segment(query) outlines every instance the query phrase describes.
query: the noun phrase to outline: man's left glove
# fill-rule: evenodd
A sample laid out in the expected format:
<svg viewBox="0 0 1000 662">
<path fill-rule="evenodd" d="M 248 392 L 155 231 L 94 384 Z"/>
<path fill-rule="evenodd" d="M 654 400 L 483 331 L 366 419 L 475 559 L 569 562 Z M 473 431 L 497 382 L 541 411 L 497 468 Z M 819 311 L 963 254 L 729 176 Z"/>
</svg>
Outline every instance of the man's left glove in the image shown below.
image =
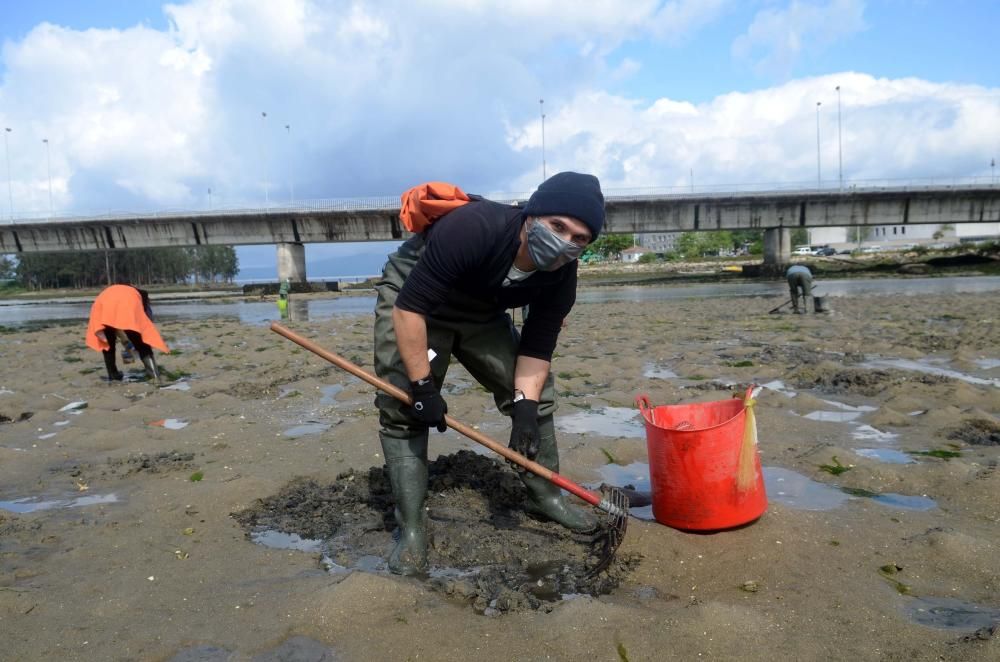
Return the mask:
<svg viewBox="0 0 1000 662">
<path fill-rule="evenodd" d="M 448 410 L 447 405 L 434 383 L 433 377 L 429 373 L 427 377 L 411 382 L 411 393 L 413 402 L 408 412 L 415 418 L 429 427 L 436 426 L 438 431 L 444 433 L 447 429 L 447 425 L 444 421 L 444 417 Z"/>
<path fill-rule="evenodd" d="M 539 450 L 539 439 L 540 435 L 537 417 L 539 403 L 533 400 L 521 399 L 513 403 L 511 434 L 509 448 L 533 460 L 537 457 Z"/>
</svg>

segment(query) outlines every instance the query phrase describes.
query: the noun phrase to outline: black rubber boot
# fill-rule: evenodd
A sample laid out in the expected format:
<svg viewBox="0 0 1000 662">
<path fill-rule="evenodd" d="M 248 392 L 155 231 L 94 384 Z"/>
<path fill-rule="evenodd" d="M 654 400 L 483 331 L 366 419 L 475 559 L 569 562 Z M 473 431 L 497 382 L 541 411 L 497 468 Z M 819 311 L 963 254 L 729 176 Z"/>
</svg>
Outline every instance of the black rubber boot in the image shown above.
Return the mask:
<svg viewBox="0 0 1000 662">
<path fill-rule="evenodd" d="M 402 575 L 410 575 L 424 573 L 427 567 L 427 538 L 425 522 L 424 505 L 427 490 L 428 468 L 426 459 L 415 457 L 401 457 L 386 460 L 393 494 L 396 502 L 395 516 L 399 529 L 399 538 L 388 560 L 388 566 L 391 572 Z"/>
<path fill-rule="evenodd" d="M 568 529 L 579 532 L 591 532 L 599 526 L 597 520 L 589 510 L 578 507 L 567 502 L 559 487 L 545 479 L 526 471 L 520 475 L 528 491 L 528 498 L 525 509 L 529 514 L 554 521 Z M 539 419 L 540 438 L 538 455 L 535 459 L 540 464 L 558 473 L 559 461 L 553 419 L 550 415 Z"/>
<path fill-rule="evenodd" d="M 102 351 L 103 356 L 109 381 L 119 381 L 123 380 L 123 373 L 118 370 L 116 364 L 115 351 L 113 347 L 111 349 Z"/>
</svg>

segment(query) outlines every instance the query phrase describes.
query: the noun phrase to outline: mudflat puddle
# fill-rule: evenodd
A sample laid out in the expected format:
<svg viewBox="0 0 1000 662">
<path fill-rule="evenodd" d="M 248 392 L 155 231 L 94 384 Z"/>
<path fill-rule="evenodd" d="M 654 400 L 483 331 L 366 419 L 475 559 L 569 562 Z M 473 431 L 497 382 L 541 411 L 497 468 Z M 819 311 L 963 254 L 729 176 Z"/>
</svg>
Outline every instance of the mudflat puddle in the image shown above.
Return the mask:
<svg viewBox="0 0 1000 662">
<path fill-rule="evenodd" d="M 644 368 L 643 376 L 652 379 L 673 379 L 679 377 L 676 373 L 668 368 L 655 365 L 656 364 L 647 364 Z"/>
<path fill-rule="evenodd" d="M 854 439 L 862 441 L 872 441 L 882 443 L 887 443 L 895 439 L 899 436 L 897 433 L 879 430 L 869 425 L 863 424 L 858 426 L 850 433 Z"/>
<path fill-rule="evenodd" d="M 870 448 L 863 448 L 853 451 L 860 456 L 892 464 L 911 464 L 916 462 L 910 455 L 904 452 L 892 449 L 878 448 L 874 449 Z"/>
<path fill-rule="evenodd" d="M 606 407 L 601 409 L 581 411 L 567 416 L 555 416 L 555 427 L 562 432 L 577 434 L 590 434 L 608 437 L 618 437 L 645 438 L 645 428 L 638 411 L 634 408 Z"/>
<path fill-rule="evenodd" d="M 115 503 L 119 501 L 117 495 L 112 493 L 104 495 L 89 495 L 80 497 L 49 500 L 44 500 L 37 497 L 29 497 L 0 502 L 0 509 L 22 514 L 61 508 L 74 508 L 100 504 Z"/>
<path fill-rule="evenodd" d="M 762 388 L 770 390 L 790 398 L 793 398 L 797 396 L 797 392 L 788 388 L 784 382 L 780 380 L 774 380 L 761 385 Z"/>
<path fill-rule="evenodd" d="M 294 533 L 287 533 L 275 530 L 262 530 L 250 533 L 250 539 L 254 542 L 263 546 L 276 549 L 287 549 L 308 552 L 319 552 L 322 548 L 323 542 L 319 540 L 304 538 Z"/>
<path fill-rule="evenodd" d="M 950 598 L 918 597 L 908 601 L 903 610 L 909 619 L 918 624 L 935 628 L 954 630 L 974 630 L 1000 623 L 1000 609 L 985 607 L 972 603 Z"/>
<path fill-rule="evenodd" d="M 589 489 L 597 490 L 602 483 L 623 489 L 630 501 L 629 514 L 643 520 L 654 521 L 651 503 L 651 495 L 650 472 L 648 463 L 634 462 L 628 465 L 612 464 L 605 464 L 597 470 L 602 480 L 598 483 L 584 485 Z"/>
<path fill-rule="evenodd" d="M 859 489 L 833 486 L 818 482 L 796 472 L 779 467 L 764 467 L 763 470 L 768 499 L 795 509 L 816 511 L 831 510 L 840 506 L 852 497 L 867 498 L 883 506 L 900 509 L 921 511 L 933 509 L 938 504 L 927 496 L 914 496 L 891 493 L 876 493 Z"/>
<path fill-rule="evenodd" d="M 902 370 L 919 372 L 947 377 L 973 384 L 1000 387 L 1000 378 L 986 378 L 978 377 L 944 367 L 947 363 L 943 361 L 927 360 L 923 361 L 895 358 L 872 358 L 860 364 L 863 368 L 893 368 Z"/>
<path fill-rule="evenodd" d="M 336 403 L 336 397 L 344 388 L 344 386 L 340 384 L 333 384 L 320 387 L 320 391 L 322 396 L 319 402 L 320 405 L 332 405 Z"/>
<path fill-rule="evenodd" d="M 802 416 L 810 420 L 828 422 L 850 422 L 855 420 L 861 416 L 863 412 L 853 411 L 814 411 Z"/>
</svg>

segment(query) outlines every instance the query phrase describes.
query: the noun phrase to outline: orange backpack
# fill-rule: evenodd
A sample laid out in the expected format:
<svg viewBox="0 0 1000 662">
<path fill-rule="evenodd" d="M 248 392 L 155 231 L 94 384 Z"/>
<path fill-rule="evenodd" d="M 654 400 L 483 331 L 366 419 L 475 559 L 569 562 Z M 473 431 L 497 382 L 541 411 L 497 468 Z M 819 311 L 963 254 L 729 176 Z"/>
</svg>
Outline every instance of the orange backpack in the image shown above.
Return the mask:
<svg viewBox="0 0 1000 662">
<path fill-rule="evenodd" d="M 411 188 L 402 194 L 401 201 L 400 219 L 406 229 L 415 233 L 423 232 L 432 222 L 453 210 L 470 202 L 471 198 L 457 186 L 442 182 L 429 182 Z"/>
</svg>

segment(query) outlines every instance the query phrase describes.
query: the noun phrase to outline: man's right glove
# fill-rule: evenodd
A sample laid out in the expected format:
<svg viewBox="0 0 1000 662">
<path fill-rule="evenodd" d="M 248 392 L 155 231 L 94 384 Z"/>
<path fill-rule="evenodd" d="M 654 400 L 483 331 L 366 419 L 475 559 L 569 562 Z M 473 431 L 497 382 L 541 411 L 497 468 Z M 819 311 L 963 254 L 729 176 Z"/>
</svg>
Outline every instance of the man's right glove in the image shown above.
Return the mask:
<svg viewBox="0 0 1000 662">
<path fill-rule="evenodd" d="M 434 383 L 433 377 L 429 374 L 427 377 L 411 382 L 411 393 L 413 402 L 409 409 L 409 414 L 414 418 L 430 427 L 435 425 L 438 431 L 444 433 L 447 429 L 447 425 L 444 421 L 444 417 L 448 410 L 447 405 Z"/>
<path fill-rule="evenodd" d="M 537 457 L 539 450 L 539 439 L 540 435 L 537 417 L 539 402 L 522 398 L 513 404 L 511 433 L 509 447 L 532 461 Z"/>
</svg>

